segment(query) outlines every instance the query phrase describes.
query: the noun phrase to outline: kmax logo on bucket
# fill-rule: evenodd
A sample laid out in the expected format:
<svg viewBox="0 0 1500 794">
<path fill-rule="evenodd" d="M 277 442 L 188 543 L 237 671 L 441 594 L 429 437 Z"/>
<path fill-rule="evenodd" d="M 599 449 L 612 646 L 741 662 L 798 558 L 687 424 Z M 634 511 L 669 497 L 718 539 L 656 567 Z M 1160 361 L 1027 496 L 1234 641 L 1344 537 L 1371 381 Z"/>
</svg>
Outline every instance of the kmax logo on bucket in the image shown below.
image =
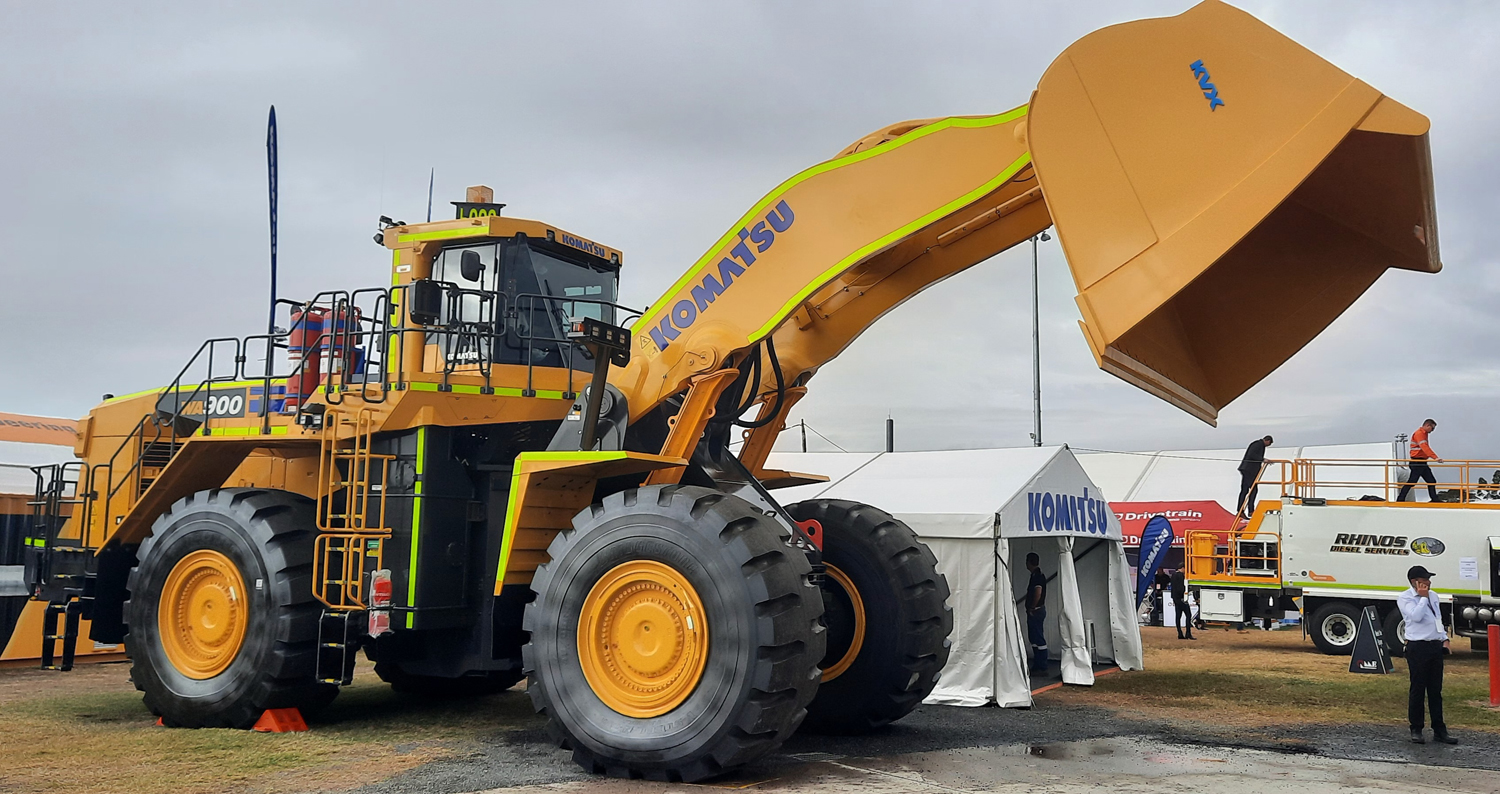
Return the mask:
<svg viewBox="0 0 1500 794">
<path fill-rule="evenodd" d="M 758 222 L 737 231 L 738 239 L 716 266 L 705 267 L 706 273 L 690 288 L 689 297 L 678 300 L 648 333 L 659 349 L 663 350 L 684 331 L 688 329 L 716 298 L 728 290 L 745 271 L 756 262 L 757 254 L 763 254 L 774 245 L 777 234 L 785 233 L 794 224 L 794 213 L 786 201 L 782 200 Z"/>
<path fill-rule="evenodd" d="M 1084 488 L 1082 496 L 1060 493 L 1027 493 L 1028 507 L 1028 532 L 1072 531 L 1105 534 L 1109 531 L 1110 508 L 1104 500 L 1089 497 L 1089 489 Z"/>
</svg>

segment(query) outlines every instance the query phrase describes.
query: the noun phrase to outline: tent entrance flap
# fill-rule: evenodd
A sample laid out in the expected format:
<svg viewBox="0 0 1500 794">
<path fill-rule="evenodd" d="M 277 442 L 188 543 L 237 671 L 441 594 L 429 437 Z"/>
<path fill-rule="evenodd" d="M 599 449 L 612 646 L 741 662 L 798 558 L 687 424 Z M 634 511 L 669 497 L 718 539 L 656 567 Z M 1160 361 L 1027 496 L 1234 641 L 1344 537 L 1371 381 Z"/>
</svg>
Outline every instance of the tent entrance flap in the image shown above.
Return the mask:
<svg viewBox="0 0 1500 794">
<path fill-rule="evenodd" d="M 1100 367 L 1213 424 L 1220 409 L 1277 368 L 1327 327 L 1389 268 L 1436 273 L 1440 268 L 1426 119 L 1238 9 L 1210 0 L 1174 17 L 1138 21 L 1101 29 L 1070 46 L 1045 72 L 1032 101 L 1026 129 L 1036 173 L 1075 279 L 1085 335 Z"/>
</svg>

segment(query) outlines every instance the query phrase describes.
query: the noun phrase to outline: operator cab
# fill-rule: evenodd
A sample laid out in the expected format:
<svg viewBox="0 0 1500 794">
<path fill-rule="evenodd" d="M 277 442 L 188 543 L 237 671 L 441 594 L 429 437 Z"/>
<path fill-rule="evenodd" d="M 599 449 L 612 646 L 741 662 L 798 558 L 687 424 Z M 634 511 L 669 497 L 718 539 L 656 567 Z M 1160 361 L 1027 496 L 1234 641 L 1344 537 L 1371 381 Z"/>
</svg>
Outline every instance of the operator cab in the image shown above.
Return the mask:
<svg viewBox="0 0 1500 794">
<path fill-rule="evenodd" d="M 594 363 L 566 338 L 571 320 L 587 317 L 615 325 L 619 270 L 618 255 L 605 259 L 560 243 L 550 229 L 545 239 L 520 233 L 508 238 L 463 241 L 448 245 L 433 257 L 432 279 L 449 287 L 439 315 L 439 325 L 451 329 L 467 329 L 471 332 L 435 334 L 428 340 L 439 348 L 448 367 L 481 363 L 566 367 L 591 373 Z"/>
</svg>

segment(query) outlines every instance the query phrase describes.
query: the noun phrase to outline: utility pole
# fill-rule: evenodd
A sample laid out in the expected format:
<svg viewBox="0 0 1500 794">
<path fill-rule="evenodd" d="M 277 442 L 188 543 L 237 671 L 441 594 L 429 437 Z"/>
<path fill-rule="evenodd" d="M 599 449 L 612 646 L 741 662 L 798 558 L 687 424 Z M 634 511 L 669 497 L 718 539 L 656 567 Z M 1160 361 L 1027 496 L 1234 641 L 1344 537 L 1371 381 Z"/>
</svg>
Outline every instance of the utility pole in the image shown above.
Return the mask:
<svg viewBox="0 0 1500 794">
<path fill-rule="evenodd" d="M 886 423 L 886 444 L 885 451 L 889 453 L 894 451 L 894 419 L 888 416 Z"/>
<path fill-rule="evenodd" d="M 799 422 L 801 433 L 801 451 L 806 454 L 807 451 L 807 435 L 805 419 L 804 419 Z"/>
<path fill-rule="evenodd" d="M 1034 446 L 1042 446 L 1042 414 L 1039 346 L 1039 293 L 1038 248 L 1039 242 L 1049 241 L 1052 237 L 1044 231 L 1039 235 L 1031 238 L 1033 257 L 1031 279 L 1033 303 L 1033 334 L 1033 387 L 1034 409 L 1034 431 L 1031 435 Z"/>
</svg>

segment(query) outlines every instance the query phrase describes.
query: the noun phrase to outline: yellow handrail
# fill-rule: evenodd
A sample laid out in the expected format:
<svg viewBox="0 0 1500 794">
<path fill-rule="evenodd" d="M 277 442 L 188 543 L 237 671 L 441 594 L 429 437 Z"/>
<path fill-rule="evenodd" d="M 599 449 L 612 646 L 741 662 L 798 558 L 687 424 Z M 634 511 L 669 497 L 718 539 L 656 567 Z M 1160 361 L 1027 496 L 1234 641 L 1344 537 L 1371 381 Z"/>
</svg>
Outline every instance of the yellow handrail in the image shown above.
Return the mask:
<svg viewBox="0 0 1500 794">
<path fill-rule="evenodd" d="M 1394 501 L 1407 482 L 1412 461 L 1403 459 L 1317 459 L 1300 458 L 1292 460 L 1267 460 L 1256 484 L 1279 488 L 1279 496 L 1297 499 L 1319 498 L 1359 500 L 1358 496 L 1332 496 L 1329 491 L 1366 491 L 1384 501 Z M 1490 501 L 1500 507 L 1500 486 L 1488 482 L 1480 485 L 1477 478 L 1500 471 L 1500 460 L 1445 460 L 1440 462 L 1426 461 L 1438 482 L 1430 484 L 1435 490 L 1456 492 L 1459 503 Z M 1325 470 L 1332 468 L 1369 470 L 1373 475 L 1367 479 L 1347 479 L 1347 474 L 1324 477 L 1319 474 L 1320 467 Z M 1430 485 L 1423 480 L 1412 484 L 1413 491 Z M 1397 470 L 1407 472 L 1404 478 Z"/>
</svg>

